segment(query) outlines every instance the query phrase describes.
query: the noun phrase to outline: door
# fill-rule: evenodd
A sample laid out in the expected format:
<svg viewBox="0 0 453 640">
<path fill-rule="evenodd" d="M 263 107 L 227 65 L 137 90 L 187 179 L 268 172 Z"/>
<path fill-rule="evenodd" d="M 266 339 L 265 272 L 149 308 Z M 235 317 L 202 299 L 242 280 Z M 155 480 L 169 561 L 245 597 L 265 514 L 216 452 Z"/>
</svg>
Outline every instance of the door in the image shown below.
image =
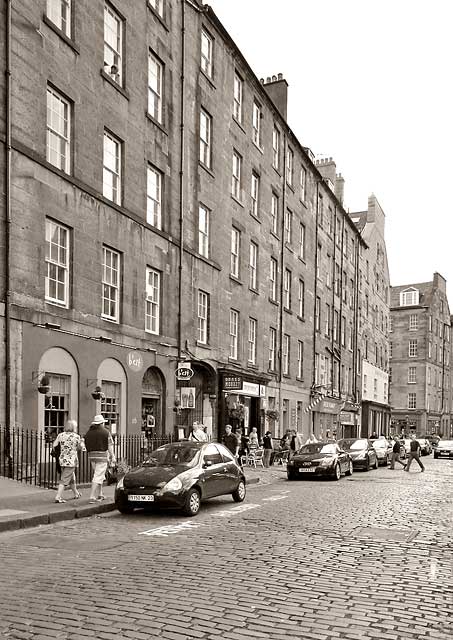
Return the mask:
<svg viewBox="0 0 453 640">
<path fill-rule="evenodd" d="M 227 466 L 224 462 L 221 454 L 218 448 L 214 444 L 210 444 L 204 449 L 202 463 L 202 475 L 204 491 L 203 497 L 212 497 L 228 493 Z"/>
</svg>

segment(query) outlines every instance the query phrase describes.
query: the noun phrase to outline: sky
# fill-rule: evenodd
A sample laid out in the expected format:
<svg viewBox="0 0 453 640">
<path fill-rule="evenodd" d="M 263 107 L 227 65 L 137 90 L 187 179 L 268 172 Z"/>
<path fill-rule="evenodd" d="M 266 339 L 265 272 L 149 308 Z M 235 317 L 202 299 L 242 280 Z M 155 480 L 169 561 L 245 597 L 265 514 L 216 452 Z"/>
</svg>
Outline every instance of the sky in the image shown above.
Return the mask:
<svg viewBox="0 0 453 640">
<path fill-rule="evenodd" d="M 282 73 L 288 84 L 288 124 L 302 144 L 309 147 L 316 157 L 332 157 L 345 180 L 345 208 L 354 211 L 366 210 L 369 194 L 375 194 L 386 215 L 385 233 L 391 285 L 431 281 L 435 271 L 446 277 L 450 310 L 453 314 L 453 211 L 450 187 L 452 180 L 453 132 L 453 39 L 451 35 L 453 20 L 453 0 L 278 0 L 207 0 L 259 79 Z"/>
</svg>

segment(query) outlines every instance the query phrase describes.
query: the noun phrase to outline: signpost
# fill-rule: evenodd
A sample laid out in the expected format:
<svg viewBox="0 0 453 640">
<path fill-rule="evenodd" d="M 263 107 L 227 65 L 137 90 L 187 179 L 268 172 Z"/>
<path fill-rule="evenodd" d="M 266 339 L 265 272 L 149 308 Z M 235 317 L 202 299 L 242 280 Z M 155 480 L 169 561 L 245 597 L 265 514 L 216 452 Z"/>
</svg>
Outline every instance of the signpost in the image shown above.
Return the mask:
<svg viewBox="0 0 453 640">
<path fill-rule="evenodd" d="M 186 366 L 182 367 L 181 366 L 176 369 L 176 370 L 175 374 L 178 381 L 181 381 L 190 380 L 194 374 L 194 371 L 189 367 L 191 366 L 187 367 Z"/>
</svg>

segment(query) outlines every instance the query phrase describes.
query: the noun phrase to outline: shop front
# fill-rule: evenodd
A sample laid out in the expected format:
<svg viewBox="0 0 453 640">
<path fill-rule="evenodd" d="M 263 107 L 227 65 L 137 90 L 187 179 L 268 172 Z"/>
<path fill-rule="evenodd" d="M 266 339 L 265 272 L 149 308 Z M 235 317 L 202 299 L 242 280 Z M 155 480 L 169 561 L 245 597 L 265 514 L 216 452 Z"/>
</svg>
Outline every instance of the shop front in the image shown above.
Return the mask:
<svg viewBox="0 0 453 640">
<path fill-rule="evenodd" d="M 201 361 L 179 362 L 175 372 L 176 381 L 174 407 L 175 417 L 175 431 L 174 436 L 179 439 L 185 439 L 189 437 L 195 422 L 202 424 L 208 438 L 212 439 L 215 432 L 215 421 L 217 397 L 215 392 L 216 386 L 216 371 L 210 364 Z"/>
<path fill-rule="evenodd" d="M 219 372 L 219 417 L 216 437 L 221 439 L 225 429 L 225 424 L 230 424 L 234 430 L 242 429 L 245 434 L 249 434 L 252 428 L 256 428 L 260 441 L 263 436 L 265 427 L 264 402 L 266 395 L 266 380 L 262 378 L 257 378 L 223 370 Z"/>
<path fill-rule="evenodd" d="M 339 414 L 343 403 L 342 399 L 326 396 L 316 403 L 312 410 L 312 432 L 318 440 L 331 439 L 335 439 L 339 437 Z"/>
</svg>

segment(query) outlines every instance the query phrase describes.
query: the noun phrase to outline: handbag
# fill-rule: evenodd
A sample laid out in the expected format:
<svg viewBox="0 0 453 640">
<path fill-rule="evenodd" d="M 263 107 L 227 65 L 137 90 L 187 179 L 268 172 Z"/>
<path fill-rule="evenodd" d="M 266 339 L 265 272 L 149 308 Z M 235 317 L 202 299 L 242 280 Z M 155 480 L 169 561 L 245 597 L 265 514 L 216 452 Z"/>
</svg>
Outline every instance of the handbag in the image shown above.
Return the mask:
<svg viewBox="0 0 453 640">
<path fill-rule="evenodd" d="M 61 445 L 59 442 L 55 447 L 51 449 L 50 454 L 54 459 L 55 457 L 56 466 L 56 470 L 58 474 L 61 474 L 61 467 L 59 461 L 59 460 L 61 453 Z"/>
</svg>

